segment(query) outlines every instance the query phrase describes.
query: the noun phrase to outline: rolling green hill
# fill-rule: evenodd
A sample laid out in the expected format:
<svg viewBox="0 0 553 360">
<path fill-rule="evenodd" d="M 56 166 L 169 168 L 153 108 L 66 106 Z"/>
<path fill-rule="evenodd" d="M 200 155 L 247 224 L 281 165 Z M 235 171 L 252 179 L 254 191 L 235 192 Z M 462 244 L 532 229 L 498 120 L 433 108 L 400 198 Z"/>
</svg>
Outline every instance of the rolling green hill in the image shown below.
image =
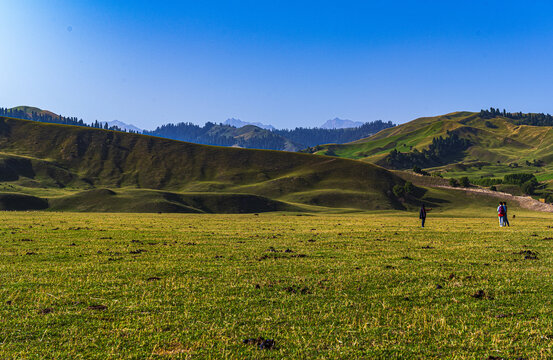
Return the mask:
<svg viewBox="0 0 553 360">
<path fill-rule="evenodd" d="M 19 106 L 17 107 L 11 108 L 10 110 L 20 111 L 24 112 L 27 116 L 32 116 L 33 114 L 46 115 L 53 117 L 57 117 L 61 116 L 50 111 L 41 109 L 36 107 L 28 106 Z"/>
<path fill-rule="evenodd" d="M 405 183 L 401 178 L 382 168 L 371 164 L 343 159 L 277 151 L 240 149 L 200 145 L 142 135 L 83 127 L 51 124 L 8 118 L 0 118 L 0 208 L 9 209 L 16 196 L 22 196 L 14 202 L 29 204 L 28 209 L 45 209 L 45 199 L 49 209 L 89 211 L 254 212 L 281 210 L 321 210 L 333 208 L 368 209 L 383 209 L 402 208 L 391 192 L 393 185 Z"/>
<path fill-rule="evenodd" d="M 346 158 L 362 160 L 386 166 L 386 157 L 393 150 L 404 153 L 426 150 L 434 139 L 441 136 L 445 138 L 453 134 L 470 141 L 470 146 L 464 151 L 443 158 L 443 163 L 427 167 L 434 171 L 439 171 L 449 177 L 454 177 L 467 175 L 475 177 L 483 176 L 496 177 L 515 172 L 533 172 L 541 180 L 549 179 L 553 174 L 553 168 L 550 164 L 553 159 L 553 128 L 548 126 L 540 126 L 518 125 L 508 118 L 500 116 L 489 118 L 481 118 L 480 113 L 466 112 L 456 112 L 440 116 L 420 118 L 398 126 L 384 130 L 370 137 L 342 145 L 328 145 L 312 148 L 311 153 L 330 155 Z M 533 165 L 541 162 L 542 167 Z"/>
</svg>

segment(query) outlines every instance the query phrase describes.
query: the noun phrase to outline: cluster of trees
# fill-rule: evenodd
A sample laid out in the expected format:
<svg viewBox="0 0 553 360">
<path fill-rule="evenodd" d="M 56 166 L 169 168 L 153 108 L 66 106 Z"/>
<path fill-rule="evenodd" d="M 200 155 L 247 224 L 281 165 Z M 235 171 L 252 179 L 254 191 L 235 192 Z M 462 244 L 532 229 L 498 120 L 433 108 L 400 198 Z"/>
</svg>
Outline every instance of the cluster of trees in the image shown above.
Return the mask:
<svg viewBox="0 0 553 360">
<path fill-rule="evenodd" d="M 539 113 L 526 113 L 518 112 L 514 113 L 506 112 L 505 108 L 502 111 L 498 109 L 492 107 L 488 110 L 480 110 L 480 117 L 484 119 L 489 119 L 494 118 L 499 116 L 507 118 L 513 120 L 513 123 L 520 125 L 547 126 L 553 126 L 553 116 L 549 114 Z"/>
<path fill-rule="evenodd" d="M 407 181 L 403 186 L 399 185 L 395 185 L 392 189 L 393 194 L 399 199 L 399 198 L 403 198 L 406 196 L 410 195 L 415 191 L 415 187 L 414 186 L 411 182 Z"/>
<path fill-rule="evenodd" d="M 474 180 L 472 182 L 479 185 L 486 186 L 490 186 L 490 190 L 496 191 L 497 189 L 496 185 L 503 184 L 518 185 L 523 193 L 530 195 L 534 194 L 539 185 L 539 183 L 533 174 L 523 173 L 516 174 L 511 174 L 505 175 L 503 179 L 489 178 L 485 178 Z M 468 177 L 462 177 L 458 179 L 452 178 L 449 179 L 449 184 L 454 187 L 462 186 L 463 187 L 468 187 L 472 184 Z"/>
<path fill-rule="evenodd" d="M 334 129 L 308 128 L 282 129 L 268 130 L 260 129 L 254 137 L 240 138 L 235 137 L 238 129 L 232 126 L 223 124 L 217 124 L 209 122 L 202 126 L 191 123 L 166 124 L 143 134 L 158 136 L 178 140 L 210 145 L 229 146 L 235 145 L 248 148 L 283 150 L 287 142 L 296 144 L 300 149 L 330 143 L 345 143 L 369 136 L 381 130 L 395 126 L 392 122 L 385 122 L 378 120 L 368 123 L 356 128 Z"/>
<path fill-rule="evenodd" d="M 540 167 L 545 166 L 545 162 L 542 160 L 535 160 L 534 158 L 533 162 L 526 160 L 526 165 L 529 166 Z"/>
<path fill-rule="evenodd" d="M 496 185 L 505 184 L 511 185 L 515 185 L 519 186 L 522 191 L 526 194 L 530 195 L 534 194 L 539 185 L 539 183 L 534 174 L 528 173 L 517 173 L 513 174 L 508 174 L 503 177 L 503 179 L 497 178 L 486 178 L 476 179 L 471 182 L 483 186 L 489 186 L 491 190 L 496 191 L 497 189 Z"/>
<path fill-rule="evenodd" d="M 395 126 L 391 121 L 385 122 L 381 120 L 370 122 L 368 122 L 359 127 L 354 128 L 332 129 L 295 127 L 295 129 L 276 129 L 271 131 L 305 147 L 312 147 L 317 145 L 335 143 L 339 144 L 353 141 L 367 137 L 387 128 Z"/>
<path fill-rule="evenodd" d="M 486 178 L 474 179 L 471 182 L 477 185 L 488 187 L 497 185 L 503 183 L 503 180 L 498 178 L 494 178 L 484 177 Z"/>
<path fill-rule="evenodd" d="M 144 131 L 144 134 L 155 136 L 207 145 L 228 146 L 238 146 L 246 148 L 267 149 L 274 149 L 281 150 L 285 148 L 286 144 L 286 140 L 277 134 L 267 130 L 259 129 L 254 136 L 242 137 L 238 137 L 237 129 L 229 125 L 217 124 L 208 121 L 203 127 L 189 122 L 184 123 L 162 125 L 151 131 Z"/>
<path fill-rule="evenodd" d="M 514 174 L 509 174 L 505 175 L 503 179 L 503 183 L 508 184 L 521 185 L 529 181 L 537 181 L 534 174 L 526 173 L 516 173 Z"/>
<path fill-rule="evenodd" d="M 468 177 L 462 177 L 458 179 L 452 178 L 449 179 L 449 185 L 453 187 L 457 187 L 460 186 L 466 188 L 470 187 L 471 185 L 471 183 Z"/>
<path fill-rule="evenodd" d="M 516 174 L 509 174 L 504 176 L 502 184 L 509 184 L 518 185 L 524 193 L 530 195 L 534 194 L 536 189 L 540 185 L 535 176 L 535 175 L 527 173 L 520 173 Z"/>
<path fill-rule="evenodd" d="M 107 123 L 103 123 L 96 121 L 90 124 L 85 123 L 83 120 L 76 117 L 66 117 L 45 112 L 37 112 L 33 111 L 29 113 L 21 109 L 13 108 L 15 109 L 1 108 L 0 106 L 0 116 L 10 117 L 15 118 L 40 122 L 49 123 L 80 126 L 104 129 L 108 130 L 127 131 L 116 126 L 109 127 Z"/>
<path fill-rule="evenodd" d="M 429 173 L 424 170 L 419 166 L 415 165 L 412 169 L 415 173 L 425 176 L 430 176 L 430 173 Z"/>
<path fill-rule="evenodd" d="M 455 133 L 450 133 L 448 130 L 447 137 L 441 137 L 434 138 L 428 149 L 420 151 L 416 149 L 411 152 L 402 153 L 394 149 L 386 156 L 385 161 L 388 166 L 397 169 L 404 169 L 416 167 L 426 167 L 442 165 L 449 158 L 456 155 L 460 152 L 466 150 L 470 145 L 470 140 L 461 138 Z"/>
</svg>

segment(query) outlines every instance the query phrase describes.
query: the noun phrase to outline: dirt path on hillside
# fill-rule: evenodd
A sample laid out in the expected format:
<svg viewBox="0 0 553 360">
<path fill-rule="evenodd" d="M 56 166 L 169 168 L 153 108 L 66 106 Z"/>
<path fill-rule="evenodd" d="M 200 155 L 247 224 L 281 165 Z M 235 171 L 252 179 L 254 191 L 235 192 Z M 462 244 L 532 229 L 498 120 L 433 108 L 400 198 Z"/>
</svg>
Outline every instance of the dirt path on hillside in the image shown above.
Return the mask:
<svg viewBox="0 0 553 360">
<path fill-rule="evenodd" d="M 495 197 L 499 198 L 505 201 L 514 201 L 520 205 L 523 208 L 535 211 L 549 212 L 553 212 L 553 205 L 549 204 L 543 203 L 528 196 L 517 196 L 509 194 L 504 192 L 492 191 L 487 189 L 477 188 L 458 188 L 449 186 L 437 185 L 432 187 L 463 191 L 467 193 L 477 193 L 484 194 Z"/>
</svg>

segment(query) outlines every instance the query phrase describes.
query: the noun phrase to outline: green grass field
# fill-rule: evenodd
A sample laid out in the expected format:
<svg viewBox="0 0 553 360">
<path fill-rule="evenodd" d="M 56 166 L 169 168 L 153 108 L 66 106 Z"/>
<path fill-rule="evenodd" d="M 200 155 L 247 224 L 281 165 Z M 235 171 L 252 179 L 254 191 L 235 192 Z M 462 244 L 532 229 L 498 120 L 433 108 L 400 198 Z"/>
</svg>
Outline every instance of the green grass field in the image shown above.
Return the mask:
<svg viewBox="0 0 553 360">
<path fill-rule="evenodd" d="M 498 228 L 493 208 L 488 211 L 469 209 L 430 213 L 426 229 L 420 229 L 415 213 L 391 212 L 339 215 L 305 215 L 290 213 L 269 213 L 258 215 L 148 214 L 108 214 L 33 212 L 1 212 L 0 275 L 0 359 L 171 359 L 204 358 L 254 359 L 273 358 L 326 358 L 330 359 L 385 358 L 485 359 L 491 356 L 529 359 L 553 357 L 553 283 L 549 274 L 553 261 L 552 215 L 519 211 L 512 207 L 511 228 Z M 243 344 L 243 339 L 261 337 L 275 339 L 276 348 L 261 351 L 253 345 Z"/>
</svg>

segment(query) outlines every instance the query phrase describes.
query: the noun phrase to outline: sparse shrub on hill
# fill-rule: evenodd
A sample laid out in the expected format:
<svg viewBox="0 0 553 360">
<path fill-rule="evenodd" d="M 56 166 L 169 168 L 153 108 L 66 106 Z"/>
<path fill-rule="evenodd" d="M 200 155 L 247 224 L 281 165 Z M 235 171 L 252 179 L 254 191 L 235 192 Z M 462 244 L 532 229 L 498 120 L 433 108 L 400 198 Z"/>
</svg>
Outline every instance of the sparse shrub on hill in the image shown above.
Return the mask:
<svg viewBox="0 0 553 360">
<path fill-rule="evenodd" d="M 459 184 L 458 180 L 454 178 L 450 178 L 449 181 L 449 185 L 453 187 L 458 187 L 459 185 Z"/>
<path fill-rule="evenodd" d="M 463 187 L 470 187 L 470 181 L 468 177 L 461 177 L 459 180 L 459 184 Z"/>
<path fill-rule="evenodd" d="M 493 191 L 497 191 L 497 189 L 495 185 L 491 185 L 493 186 L 490 186 L 490 190 Z"/>
<path fill-rule="evenodd" d="M 392 189 L 392 191 L 395 197 L 399 199 L 403 199 L 410 196 L 410 195 L 414 195 L 416 189 L 412 182 L 407 181 L 403 186 L 399 185 L 395 185 Z"/>
<path fill-rule="evenodd" d="M 414 186 L 411 182 L 407 181 L 404 185 L 404 191 L 406 195 L 410 195 L 411 194 L 415 191 L 415 187 Z"/>
<path fill-rule="evenodd" d="M 486 127 L 493 129 L 497 129 L 499 127 L 497 126 L 491 122 L 490 121 L 486 121 L 485 124 Z"/>
<path fill-rule="evenodd" d="M 534 158 L 533 162 L 531 162 L 527 160 L 525 162 L 526 166 L 528 166 L 541 167 L 545 165 L 544 161 L 540 160 L 535 160 Z"/>
<path fill-rule="evenodd" d="M 521 189 L 525 194 L 529 195 L 533 195 L 538 184 L 537 185 L 537 180 L 536 182 L 532 181 L 527 181 L 529 182 L 526 182 L 521 185 Z"/>
<path fill-rule="evenodd" d="M 398 198 L 402 198 L 404 196 L 405 192 L 405 190 L 403 186 L 399 185 L 394 185 L 393 189 L 392 189 L 394 196 Z"/>
<path fill-rule="evenodd" d="M 421 169 L 419 166 L 415 165 L 414 167 L 413 165 L 413 172 L 417 173 L 424 176 L 428 176 L 431 175 L 427 172 Z"/>
</svg>

